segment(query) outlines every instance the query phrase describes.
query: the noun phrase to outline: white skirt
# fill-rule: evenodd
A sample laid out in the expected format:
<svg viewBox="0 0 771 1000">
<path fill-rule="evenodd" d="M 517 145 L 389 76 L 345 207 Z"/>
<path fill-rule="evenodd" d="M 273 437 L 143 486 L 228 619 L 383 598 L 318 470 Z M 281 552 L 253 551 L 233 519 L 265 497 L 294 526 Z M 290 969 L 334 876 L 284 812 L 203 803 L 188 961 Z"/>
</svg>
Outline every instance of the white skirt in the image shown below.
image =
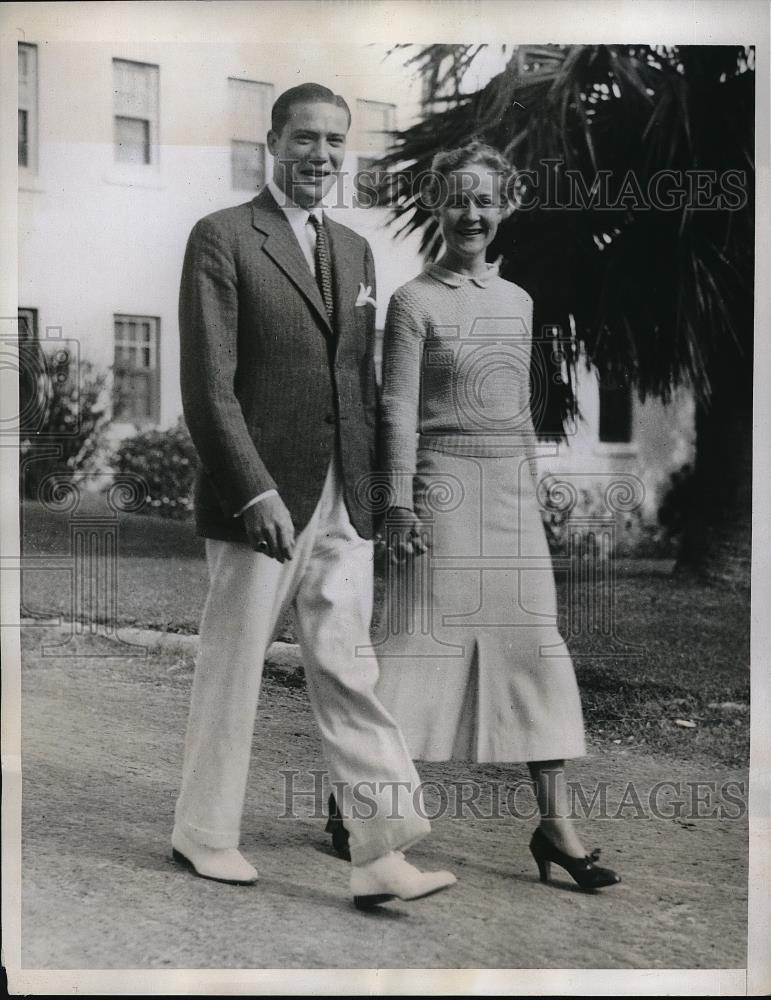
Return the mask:
<svg viewBox="0 0 771 1000">
<path fill-rule="evenodd" d="M 585 755 L 583 719 L 572 659 L 557 628 L 556 594 L 551 559 L 535 493 L 535 482 L 524 454 L 512 457 L 482 457 L 419 449 L 414 502 L 430 539 L 431 551 L 396 568 L 387 561 L 385 607 L 380 634 L 374 640 L 380 666 L 377 696 L 400 725 L 412 757 L 428 761 L 459 759 L 479 762 L 552 760 Z"/>
</svg>

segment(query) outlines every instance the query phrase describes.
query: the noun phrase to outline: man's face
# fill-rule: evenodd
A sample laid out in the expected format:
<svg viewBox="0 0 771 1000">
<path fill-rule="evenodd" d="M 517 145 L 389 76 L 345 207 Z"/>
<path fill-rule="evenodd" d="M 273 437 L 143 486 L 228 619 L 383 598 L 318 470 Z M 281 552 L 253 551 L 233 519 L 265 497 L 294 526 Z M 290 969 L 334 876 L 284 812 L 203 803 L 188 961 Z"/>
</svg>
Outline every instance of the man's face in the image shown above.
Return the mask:
<svg viewBox="0 0 771 1000">
<path fill-rule="evenodd" d="M 289 120 L 279 134 L 271 130 L 268 134 L 268 147 L 274 158 L 273 180 L 292 200 L 306 208 L 314 207 L 329 190 L 342 166 L 348 129 L 348 117 L 344 109 L 334 104 L 319 102 L 300 102 L 292 105 Z"/>
</svg>

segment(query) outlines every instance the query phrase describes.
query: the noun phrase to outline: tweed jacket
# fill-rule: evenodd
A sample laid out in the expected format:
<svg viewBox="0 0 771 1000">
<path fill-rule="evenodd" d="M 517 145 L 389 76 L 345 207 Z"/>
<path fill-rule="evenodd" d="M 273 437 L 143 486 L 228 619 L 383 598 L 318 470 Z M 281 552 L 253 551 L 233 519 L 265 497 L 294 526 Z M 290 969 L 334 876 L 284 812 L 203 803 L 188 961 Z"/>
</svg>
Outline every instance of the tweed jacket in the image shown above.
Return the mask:
<svg viewBox="0 0 771 1000">
<path fill-rule="evenodd" d="M 307 524 L 318 501 L 336 440 L 339 444 L 345 501 L 353 526 L 363 538 L 373 537 L 373 516 L 366 499 L 368 475 L 375 465 L 377 405 L 374 367 L 375 311 L 373 303 L 355 305 L 361 285 L 375 289 L 374 265 L 370 247 L 362 237 L 330 219 L 326 219 L 334 276 L 335 322 L 333 330 L 318 287 L 283 211 L 266 188 L 250 202 L 208 215 L 194 226 L 187 244 L 180 289 L 181 387 L 185 418 L 201 462 L 195 489 L 196 528 L 203 537 L 246 542 L 242 518 L 234 515 L 256 495 L 275 487 L 286 505 L 298 532 Z"/>
</svg>

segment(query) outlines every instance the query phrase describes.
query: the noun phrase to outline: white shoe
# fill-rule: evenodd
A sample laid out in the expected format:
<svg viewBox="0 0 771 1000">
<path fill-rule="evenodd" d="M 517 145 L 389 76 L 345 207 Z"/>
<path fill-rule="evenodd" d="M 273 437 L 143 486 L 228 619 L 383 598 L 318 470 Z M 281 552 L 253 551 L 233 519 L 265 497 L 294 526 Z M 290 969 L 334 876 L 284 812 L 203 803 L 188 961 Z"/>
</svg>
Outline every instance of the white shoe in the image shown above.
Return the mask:
<svg viewBox="0 0 771 1000">
<path fill-rule="evenodd" d="M 407 862 L 401 852 L 393 851 L 371 862 L 353 868 L 350 880 L 350 888 L 355 906 L 360 909 L 368 909 L 381 903 L 397 898 L 406 901 L 418 899 L 435 893 L 456 883 L 456 876 L 448 871 L 423 872 Z"/>
<path fill-rule="evenodd" d="M 240 885 L 252 884 L 258 880 L 258 872 L 241 854 L 236 848 L 214 849 L 197 844 L 181 833 L 175 830 L 172 835 L 172 855 L 175 861 L 189 868 L 200 877 L 231 884 Z"/>
</svg>

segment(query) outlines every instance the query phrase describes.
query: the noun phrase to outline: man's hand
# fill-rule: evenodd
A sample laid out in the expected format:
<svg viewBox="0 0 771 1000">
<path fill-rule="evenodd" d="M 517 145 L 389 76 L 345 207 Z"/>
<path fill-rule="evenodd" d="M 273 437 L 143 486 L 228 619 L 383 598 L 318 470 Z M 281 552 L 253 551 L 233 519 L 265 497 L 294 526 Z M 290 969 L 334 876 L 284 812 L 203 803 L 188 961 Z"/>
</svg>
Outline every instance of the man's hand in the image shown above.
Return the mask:
<svg viewBox="0 0 771 1000">
<path fill-rule="evenodd" d="M 256 552 L 265 553 L 282 563 L 291 559 L 294 551 L 295 537 L 294 526 L 289 512 L 278 494 L 273 494 L 260 500 L 245 510 L 242 516 L 249 543 Z"/>
<path fill-rule="evenodd" d="M 419 556 L 425 553 L 429 547 L 427 534 L 418 516 L 410 509 L 398 507 L 390 510 L 387 515 L 384 526 L 387 550 L 393 563 L 399 563 L 414 555 Z"/>
</svg>

